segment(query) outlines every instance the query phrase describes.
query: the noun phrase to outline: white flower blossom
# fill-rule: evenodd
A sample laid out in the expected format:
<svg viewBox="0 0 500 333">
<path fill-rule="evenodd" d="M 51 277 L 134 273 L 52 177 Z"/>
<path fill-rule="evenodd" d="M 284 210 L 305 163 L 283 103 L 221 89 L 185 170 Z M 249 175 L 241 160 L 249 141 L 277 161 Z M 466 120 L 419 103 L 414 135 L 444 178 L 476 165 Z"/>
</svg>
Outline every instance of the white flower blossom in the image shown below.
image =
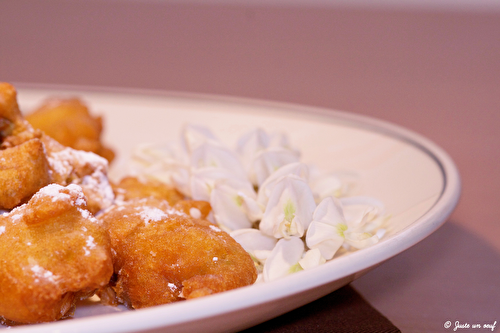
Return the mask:
<svg viewBox="0 0 500 333">
<path fill-rule="evenodd" d="M 344 214 L 349 227 L 344 234 L 346 243 L 353 248 L 360 249 L 376 244 L 383 235 L 385 231 L 381 228 L 388 218 L 385 214 L 385 209 L 383 203 L 376 199 L 369 197 L 359 196 L 339 199 L 343 206 Z"/>
<path fill-rule="evenodd" d="M 325 263 L 326 259 L 322 256 L 321 251 L 318 249 L 313 249 L 304 253 L 303 257 L 298 262 L 302 269 L 306 270 L 309 269 L 316 267 Z"/>
<path fill-rule="evenodd" d="M 298 271 L 303 270 L 298 261 L 302 258 L 304 251 L 304 242 L 298 237 L 291 237 L 287 239 L 280 239 L 276 244 L 270 255 L 268 257 L 264 265 L 263 272 L 263 277 L 264 281 L 271 281 L 280 278 Z"/>
<path fill-rule="evenodd" d="M 228 178 L 224 179 L 219 179 L 214 182 L 214 186 L 210 195 L 210 201 L 214 214 L 215 221 L 229 230 L 234 230 L 244 228 L 250 228 L 254 222 L 262 218 L 264 208 L 256 202 L 256 194 L 252 186 L 248 181 L 244 181 L 234 178 Z"/>
<path fill-rule="evenodd" d="M 359 175 L 353 172 L 339 171 L 327 173 L 321 171 L 315 166 L 309 166 L 310 172 L 309 184 L 316 198 L 317 202 L 320 202 L 328 196 L 338 197 L 343 197 L 355 191 L 359 180 Z"/>
<path fill-rule="evenodd" d="M 244 165 L 248 167 L 248 171 L 250 171 L 250 165 L 254 158 L 257 153 L 269 147 L 270 139 L 267 133 L 261 128 L 257 128 L 247 133 L 240 137 L 238 141 L 236 150 L 240 157 Z"/>
<path fill-rule="evenodd" d="M 262 233 L 257 229 L 241 229 L 230 232 L 230 236 L 234 238 L 250 255 L 254 261 L 260 277 L 262 274 L 263 268 L 265 263 L 267 259 L 271 254 L 278 240 L 276 238 L 266 235 Z M 263 280 L 261 277 L 259 280 Z"/>
<path fill-rule="evenodd" d="M 348 228 L 342 212 L 342 208 L 338 200 L 331 197 L 327 197 L 319 204 L 314 212 L 312 221 L 307 231 L 306 240 L 307 246 L 311 249 L 318 249 L 323 257 L 328 260 L 332 259 L 334 255 L 344 242 L 345 237 L 344 233 Z"/>
<path fill-rule="evenodd" d="M 264 233 L 278 238 L 294 236 L 303 236 L 312 219 L 313 212 L 316 206 L 312 192 L 304 179 L 293 175 L 288 175 L 277 181 L 271 192 L 264 214 L 259 226 L 260 230 Z"/>
<path fill-rule="evenodd" d="M 139 169 L 141 175 L 147 178 L 152 178 L 174 186 L 182 193 L 187 196 L 191 196 L 190 189 L 190 177 L 189 156 L 182 146 L 175 144 L 152 145 L 150 144 L 140 146 L 134 150 L 132 158 L 135 163 L 134 169 Z"/>
<path fill-rule="evenodd" d="M 291 146 L 289 138 L 287 134 L 283 132 L 275 132 L 269 134 L 269 147 L 279 147 L 294 151 L 300 155 L 299 151 Z"/>
<path fill-rule="evenodd" d="M 313 268 L 333 258 L 341 246 L 349 250 L 362 248 L 376 244 L 385 232 L 385 224 L 388 218 L 383 203 L 373 198 L 357 196 L 345 197 L 359 191 L 358 175 L 351 171 L 321 172 L 315 167 L 300 162 L 300 152 L 291 146 L 286 133 L 270 133 L 258 128 L 240 136 L 235 151 L 224 146 L 207 127 L 187 125 L 182 130 L 180 143 L 176 144 L 142 146 L 132 155 L 143 177 L 154 178 L 173 185 L 185 195 L 195 200 L 208 200 L 213 208 L 209 219 L 216 222 L 234 238 L 250 254 L 256 265 L 259 275 L 257 281 L 271 281 L 300 270 Z"/>
<path fill-rule="evenodd" d="M 308 168 L 306 164 L 299 162 L 287 164 L 281 167 L 271 174 L 259 187 L 257 199 L 258 202 L 263 205 L 267 205 L 272 190 L 277 181 L 283 177 L 289 175 L 294 175 L 303 179 L 307 182 L 309 174 Z"/>
<path fill-rule="evenodd" d="M 206 168 L 208 167 L 225 169 L 227 173 L 241 179 L 246 179 L 246 173 L 237 155 L 230 150 L 224 147 L 206 142 L 199 145 L 199 146 L 192 150 L 191 157 L 191 168 L 196 169 Z"/>
<path fill-rule="evenodd" d="M 279 147 L 272 147 L 261 151 L 255 155 L 251 165 L 251 171 L 249 175 L 251 182 L 255 185 L 260 186 L 271 174 L 284 165 L 296 162 L 299 162 L 299 155 L 297 152 L 287 149 Z"/>
<path fill-rule="evenodd" d="M 385 212 L 385 207 L 383 203 L 375 198 L 362 196 L 357 196 L 353 197 L 339 198 L 343 208 L 344 216 L 352 228 L 356 228 L 359 227 L 368 232 L 372 232 L 381 226 L 386 219 Z"/>
<path fill-rule="evenodd" d="M 181 135 L 181 142 L 185 148 L 188 153 L 192 152 L 197 148 L 203 144 L 207 143 L 211 143 L 213 145 L 220 145 L 219 141 L 212 132 L 211 130 L 206 127 L 189 124 L 183 127 Z"/>
<path fill-rule="evenodd" d="M 210 201 L 211 193 L 215 186 L 215 182 L 220 179 L 227 179 L 228 175 L 227 171 L 225 169 L 219 168 L 208 167 L 195 170 L 192 170 L 190 181 L 190 188 L 191 196 L 193 200 L 199 200 Z"/>
</svg>

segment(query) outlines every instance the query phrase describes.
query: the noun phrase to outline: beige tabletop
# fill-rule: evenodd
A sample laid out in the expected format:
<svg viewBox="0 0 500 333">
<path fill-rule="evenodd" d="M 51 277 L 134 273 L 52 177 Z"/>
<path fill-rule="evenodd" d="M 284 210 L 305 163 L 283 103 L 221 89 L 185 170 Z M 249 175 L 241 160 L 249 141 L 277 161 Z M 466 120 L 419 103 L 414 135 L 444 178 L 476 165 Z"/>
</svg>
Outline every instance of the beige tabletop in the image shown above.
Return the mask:
<svg viewBox="0 0 500 333">
<path fill-rule="evenodd" d="M 111 0 L 93 1 L 0 1 L 0 80 L 15 83 L 70 84 L 172 90 L 230 95 L 296 103 L 338 109 L 383 119 L 408 128 L 429 138 L 446 150 L 456 162 L 462 178 L 462 194 L 458 206 L 445 225 L 425 240 L 377 268 L 354 283 L 354 287 L 376 308 L 404 332 L 452 332 L 455 322 L 474 324 L 496 323 L 496 331 L 500 325 L 500 44 L 500 9 L 429 8 L 383 7 L 335 5 L 256 5 L 216 2 L 209 5 L 196 2 Z M 443 327 L 448 319 L 454 325 L 448 330 Z M 457 331 L 489 331 L 469 328 Z"/>
</svg>

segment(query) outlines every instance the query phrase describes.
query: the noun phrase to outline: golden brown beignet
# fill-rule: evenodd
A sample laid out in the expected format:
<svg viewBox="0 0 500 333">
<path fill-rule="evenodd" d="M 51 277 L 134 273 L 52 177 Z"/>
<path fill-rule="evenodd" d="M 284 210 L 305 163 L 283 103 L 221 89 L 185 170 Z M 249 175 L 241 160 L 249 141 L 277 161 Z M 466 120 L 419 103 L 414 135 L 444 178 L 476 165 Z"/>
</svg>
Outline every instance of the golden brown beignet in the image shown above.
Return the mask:
<svg viewBox="0 0 500 333">
<path fill-rule="evenodd" d="M 141 180 L 136 177 L 128 176 L 121 179 L 119 183 L 113 186 L 117 198 L 123 200 L 127 200 L 135 198 L 140 198 L 153 197 L 165 200 L 171 205 L 173 205 L 184 198 L 182 194 L 172 186 L 169 186 L 156 180 Z"/>
<path fill-rule="evenodd" d="M 102 119 L 99 115 L 95 117 L 91 115 L 87 106 L 80 100 L 75 97 L 70 99 L 52 99 L 48 100 L 36 110 L 25 117 L 28 122 L 36 129 L 42 130 L 46 134 L 65 146 L 70 147 L 77 150 L 81 150 L 95 153 L 105 158 L 111 163 L 115 155 L 113 151 L 105 146 L 101 141 L 101 136 L 103 128 Z"/>
<path fill-rule="evenodd" d="M 27 201 L 37 190 L 50 183 L 55 183 L 65 186 L 72 183 L 80 185 L 83 189 L 88 201 L 88 208 L 93 213 L 110 206 L 114 199 L 114 194 L 107 178 L 108 164 L 107 160 L 93 153 L 73 149 L 62 145 L 39 130 L 34 129 L 22 116 L 17 101 L 17 94 L 15 88 L 7 83 L 0 83 L 0 186 L 0 209 L 10 209 Z"/>
<path fill-rule="evenodd" d="M 245 250 L 225 232 L 204 219 L 196 219 L 170 206 L 167 202 L 153 198 L 135 199 L 116 205 L 99 217 L 107 226 L 111 241 L 116 278 L 111 285 L 119 301 L 131 308 L 141 308 L 204 296 L 252 284 L 256 280 L 257 272 L 253 261 Z M 190 209 L 184 201 L 181 208 Z"/>
<path fill-rule="evenodd" d="M 35 323 L 53 321 L 71 315 L 76 301 L 92 295 L 94 290 L 107 284 L 113 271 L 109 238 L 101 223 L 86 208 L 86 200 L 80 187 L 76 185 L 63 186 L 52 184 L 43 188 L 34 195 L 28 203 L 0 216 L 0 314 L 7 322 L 24 323 Z"/>
</svg>

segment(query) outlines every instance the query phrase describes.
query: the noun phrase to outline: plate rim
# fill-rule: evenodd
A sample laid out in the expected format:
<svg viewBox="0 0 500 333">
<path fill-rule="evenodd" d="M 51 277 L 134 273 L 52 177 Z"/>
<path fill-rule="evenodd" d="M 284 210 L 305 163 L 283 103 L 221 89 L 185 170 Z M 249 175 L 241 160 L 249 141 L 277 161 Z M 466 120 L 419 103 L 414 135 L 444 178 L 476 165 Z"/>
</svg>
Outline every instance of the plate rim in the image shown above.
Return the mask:
<svg viewBox="0 0 500 333">
<path fill-rule="evenodd" d="M 14 331 L 47 332 L 71 330 L 84 332 L 90 329 L 98 333 L 96 326 L 100 326 L 112 319 L 127 324 L 127 329 L 119 331 L 151 330 L 189 322 L 240 310 L 274 300 L 294 295 L 323 285 L 334 280 L 323 278 L 335 265 L 343 268 L 337 275 L 337 279 L 349 276 L 371 268 L 406 250 L 426 238 L 441 226 L 457 205 L 461 190 L 461 182 L 458 170 L 451 157 L 439 146 L 427 138 L 411 130 L 385 120 L 328 108 L 242 97 L 152 89 L 142 89 L 96 86 L 39 84 L 19 82 L 13 84 L 20 93 L 24 90 L 77 92 L 84 97 L 84 93 L 110 95 L 125 95 L 137 97 L 183 98 L 217 102 L 243 104 L 248 106 L 267 107 L 310 119 L 327 119 L 375 132 L 403 141 L 415 147 L 434 160 L 439 167 L 443 178 L 443 186 L 438 199 L 422 216 L 386 240 L 368 248 L 352 252 L 348 256 L 337 258 L 328 265 L 319 266 L 313 270 L 287 276 L 286 281 L 278 280 L 259 285 L 259 294 L 263 297 L 256 302 L 252 296 L 256 287 L 249 286 L 199 299 L 165 305 L 134 311 L 120 312 L 93 316 L 31 326 L 17 326 Z M 169 307 L 169 313 L 173 312 L 176 319 L 169 323 L 162 320 L 165 307 Z M 207 308 L 211 309 L 203 317 L 184 314 L 193 313 Z M 308 287 L 301 287 L 291 295 L 287 289 L 291 285 L 304 285 Z M 240 296 L 238 302 L 229 301 L 235 292 Z M 221 307 L 210 307 L 210 303 L 225 304 Z M 74 327 L 78 320 L 78 330 Z"/>
</svg>

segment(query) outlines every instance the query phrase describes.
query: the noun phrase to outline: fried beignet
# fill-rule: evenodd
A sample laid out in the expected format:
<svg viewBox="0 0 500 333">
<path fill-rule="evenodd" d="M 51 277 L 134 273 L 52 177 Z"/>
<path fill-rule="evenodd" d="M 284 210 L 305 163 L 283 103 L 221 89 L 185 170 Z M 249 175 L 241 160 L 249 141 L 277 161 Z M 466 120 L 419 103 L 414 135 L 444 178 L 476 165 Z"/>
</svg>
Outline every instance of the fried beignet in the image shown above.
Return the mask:
<svg viewBox="0 0 500 333">
<path fill-rule="evenodd" d="M 94 290 L 107 284 L 113 271 L 110 248 L 109 238 L 101 223 L 86 208 L 86 200 L 80 187 L 76 185 L 63 186 L 52 184 L 43 188 L 34 195 L 28 203 L 0 216 L 0 314 L 7 322 L 24 323 L 35 323 L 53 321 L 71 315 L 76 301 L 92 295 Z"/>
<path fill-rule="evenodd" d="M 45 155 L 43 143 L 38 139 L 33 139 L 12 148 L 0 151 L 0 208 L 5 209 L 11 209 L 26 201 L 42 187 L 49 184 L 50 180 L 49 169 L 49 165 Z"/>
<path fill-rule="evenodd" d="M 33 112 L 25 117 L 28 122 L 36 129 L 42 130 L 46 134 L 65 146 L 70 147 L 77 150 L 81 150 L 95 153 L 105 158 L 110 162 L 114 159 L 115 154 L 112 150 L 103 145 L 101 141 L 101 135 L 103 127 L 102 120 L 100 116 L 95 117 L 91 115 L 87 106 L 80 100 L 76 98 L 70 99 L 50 99 Z"/>
<path fill-rule="evenodd" d="M 113 186 L 117 198 L 124 200 L 128 200 L 134 198 L 140 198 L 153 197 L 165 200 L 171 205 L 173 205 L 185 197 L 177 190 L 175 188 L 155 180 L 141 180 L 135 177 L 128 176 L 121 179 L 119 183 Z"/>
<path fill-rule="evenodd" d="M 181 211 L 169 206 L 167 202 L 150 197 L 146 199 L 134 199 L 114 206 L 99 217 L 107 226 L 111 241 L 115 274 L 116 278 L 111 285 L 119 301 L 131 308 L 141 308 L 204 296 L 252 284 L 256 280 L 257 274 L 253 261 L 244 249 L 226 233 L 206 220 L 192 218 Z M 182 209 L 196 208 L 196 204 L 191 207 L 181 201 Z"/>
<path fill-rule="evenodd" d="M 65 186 L 69 184 L 76 184 L 82 187 L 88 203 L 88 209 L 94 214 L 110 206 L 114 200 L 114 193 L 107 176 L 108 166 L 107 160 L 93 153 L 73 149 L 60 144 L 48 136 L 44 135 L 42 139 L 47 152 L 47 157 L 51 171 L 51 182 Z"/>
<path fill-rule="evenodd" d="M 55 183 L 65 186 L 72 183 L 80 185 L 83 189 L 88 201 L 88 208 L 93 213 L 110 206 L 114 198 L 114 194 L 107 178 L 108 163 L 105 159 L 93 153 L 76 150 L 62 145 L 39 130 L 34 129 L 23 117 L 19 109 L 16 90 L 9 84 L 0 82 L 0 186 L 0 209 L 10 209 L 28 200 L 37 190 L 50 183 Z"/>
</svg>

